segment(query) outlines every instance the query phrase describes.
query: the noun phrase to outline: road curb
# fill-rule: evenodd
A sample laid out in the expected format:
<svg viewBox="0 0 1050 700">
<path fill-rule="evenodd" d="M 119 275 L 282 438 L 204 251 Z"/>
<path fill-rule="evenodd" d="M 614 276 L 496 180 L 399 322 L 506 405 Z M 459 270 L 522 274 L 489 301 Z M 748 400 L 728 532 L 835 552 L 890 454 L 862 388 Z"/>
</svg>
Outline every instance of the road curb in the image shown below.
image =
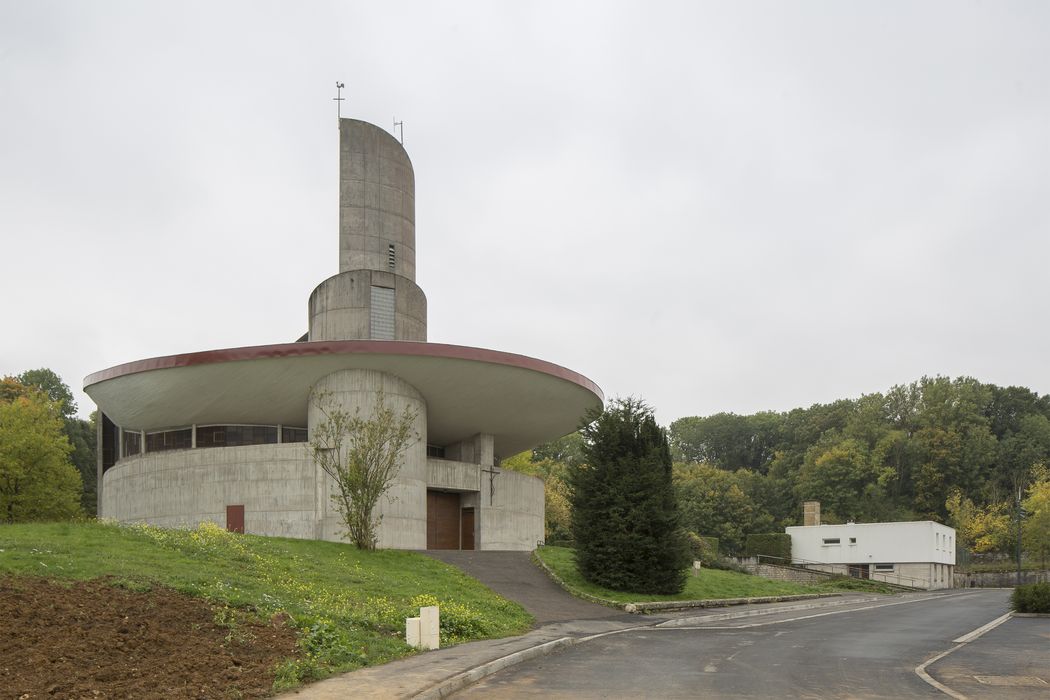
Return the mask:
<svg viewBox="0 0 1050 700">
<path fill-rule="evenodd" d="M 671 611 L 728 607 L 739 605 L 760 604 L 809 600 L 823 598 L 841 597 L 843 593 L 826 593 L 822 594 L 802 594 L 743 598 L 670 601 L 639 602 L 623 604 L 620 606 L 628 613 L 643 613 L 653 611 Z"/>
<path fill-rule="evenodd" d="M 448 679 L 412 697 L 418 700 L 437 700 L 447 697 L 453 693 L 508 667 L 539 657 L 548 655 L 567 647 L 574 645 L 587 638 L 565 637 L 512 653 L 455 675 Z"/>
<path fill-rule="evenodd" d="M 661 628 L 683 627 L 695 625 L 699 619 L 705 622 L 717 622 L 725 620 L 738 619 L 783 613 L 789 613 L 845 605 L 873 602 L 879 600 L 878 598 L 862 598 L 853 600 L 831 601 L 827 603 L 817 603 L 794 605 L 770 609 L 754 609 L 713 614 L 690 618 L 677 618 L 658 623 L 653 626 Z"/>
</svg>

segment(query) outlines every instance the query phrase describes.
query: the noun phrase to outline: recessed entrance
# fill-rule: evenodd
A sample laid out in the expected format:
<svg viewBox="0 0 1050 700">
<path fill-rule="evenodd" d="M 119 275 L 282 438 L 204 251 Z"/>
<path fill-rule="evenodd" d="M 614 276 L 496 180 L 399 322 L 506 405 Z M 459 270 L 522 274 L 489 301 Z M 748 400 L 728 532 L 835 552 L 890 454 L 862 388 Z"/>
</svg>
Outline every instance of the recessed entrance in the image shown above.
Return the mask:
<svg viewBox="0 0 1050 700">
<path fill-rule="evenodd" d="M 427 549 L 466 550 L 473 550 L 475 546 L 474 530 L 475 524 L 474 507 L 461 508 L 461 493 L 427 490 Z"/>
</svg>

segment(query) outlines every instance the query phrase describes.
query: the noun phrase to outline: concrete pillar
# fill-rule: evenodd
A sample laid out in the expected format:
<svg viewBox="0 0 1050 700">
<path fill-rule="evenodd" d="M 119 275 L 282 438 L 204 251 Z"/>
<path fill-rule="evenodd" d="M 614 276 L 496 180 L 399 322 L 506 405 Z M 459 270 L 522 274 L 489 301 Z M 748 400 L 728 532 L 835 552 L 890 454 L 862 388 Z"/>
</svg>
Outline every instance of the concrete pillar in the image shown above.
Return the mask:
<svg viewBox="0 0 1050 700">
<path fill-rule="evenodd" d="M 378 531 L 379 537 L 378 546 L 382 548 L 426 549 L 426 404 L 421 394 L 413 387 L 394 375 L 372 370 L 341 370 L 322 378 L 312 389 L 308 414 L 308 428 L 311 438 L 324 416 L 317 403 L 324 399 L 352 415 L 358 412 L 362 418 L 370 417 L 374 411 L 378 392 L 382 391 L 386 404 L 399 416 L 406 406 L 416 412 L 413 429 L 419 438 L 408 445 L 403 457 L 401 469 L 387 493 L 380 500 L 376 511 L 383 517 Z M 334 486 L 332 479 L 319 467 L 315 467 L 315 483 L 316 535 L 319 539 L 342 540 L 345 529 L 331 496 Z"/>
<path fill-rule="evenodd" d="M 96 490 L 97 518 L 103 518 L 103 471 L 103 427 L 106 421 L 106 415 L 99 409 L 96 415 Z M 114 465 L 119 459 L 119 453 L 120 445 L 118 444 L 115 448 L 119 452 L 114 458 Z"/>
</svg>

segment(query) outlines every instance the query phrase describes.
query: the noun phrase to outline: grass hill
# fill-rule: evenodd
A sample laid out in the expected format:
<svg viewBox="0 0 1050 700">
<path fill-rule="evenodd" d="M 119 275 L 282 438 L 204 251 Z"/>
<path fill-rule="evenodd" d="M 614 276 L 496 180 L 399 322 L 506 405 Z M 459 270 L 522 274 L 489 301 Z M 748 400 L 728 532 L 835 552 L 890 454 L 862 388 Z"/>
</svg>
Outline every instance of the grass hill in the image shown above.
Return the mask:
<svg viewBox="0 0 1050 700">
<path fill-rule="evenodd" d="M 536 550 L 536 554 L 572 591 L 619 603 L 683 600 L 701 600 L 839 592 L 848 590 L 875 593 L 892 593 L 892 589 L 877 582 L 840 577 L 815 585 L 806 585 L 785 581 L 773 580 L 739 572 L 709 568 L 704 568 L 696 576 L 690 575 L 682 592 L 672 595 L 663 595 L 618 591 L 595 585 L 582 577 L 576 567 L 571 548 L 546 546 Z"/>
<path fill-rule="evenodd" d="M 420 605 L 440 604 L 442 644 L 505 636 L 526 631 L 532 621 L 528 613 L 450 566 L 417 553 L 388 550 L 362 553 L 347 544 L 231 534 L 211 523 L 189 530 L 91 523 L 0 525 L 0 580 L 11 590 L 24 590 L 25 577 L 46 577 L 72 587 L 73 582 L 100 579 L 117 595 L 127 592 L 147 594 L 155 588 L 171 589 L 210 604 L 215 624 L 228 630 L 227 641 L 236 639 L 241 625 L 249 638 L 251 625 L 280 616 L 296 632 L 298 651 L 276 668 L 277 686 L 288 686 L 337 672 L 385 662 L 414 652 L 403 643 L 404 618 L 417 615 Z"/>
</svg>

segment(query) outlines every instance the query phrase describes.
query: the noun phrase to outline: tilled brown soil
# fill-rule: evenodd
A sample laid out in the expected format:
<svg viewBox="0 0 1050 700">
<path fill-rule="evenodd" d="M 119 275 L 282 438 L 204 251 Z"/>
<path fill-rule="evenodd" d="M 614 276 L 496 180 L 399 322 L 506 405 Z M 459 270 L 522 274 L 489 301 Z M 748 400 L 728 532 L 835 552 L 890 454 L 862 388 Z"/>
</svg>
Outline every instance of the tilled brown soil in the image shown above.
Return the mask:
<svg viewBox="0 0 1050 700">
<path fill-rule="evenodd" d="M 112 579 L 67 583 L 24 577 L 1 577 L 0 582 L 0 699 L 26 700 L 49 698 L 258 698 L 270 694 L 275 664 L 296 654 L 295 632 L 278 617 L 268 623 L 251 620 L 239 614 L 234 625 L 218 625 L 230 616 L 202 601 L 156 585 L 142 593 L 116 586 Z"/>
</svg>

